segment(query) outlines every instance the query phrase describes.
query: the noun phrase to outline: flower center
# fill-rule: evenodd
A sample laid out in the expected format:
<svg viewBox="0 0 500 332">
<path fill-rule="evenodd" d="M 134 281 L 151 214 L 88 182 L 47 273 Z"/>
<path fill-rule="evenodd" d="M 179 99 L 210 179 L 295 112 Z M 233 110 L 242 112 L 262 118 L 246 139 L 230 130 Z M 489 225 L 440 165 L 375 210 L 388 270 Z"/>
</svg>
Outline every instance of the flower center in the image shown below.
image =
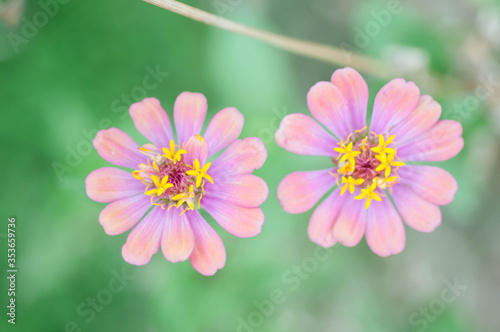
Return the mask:
<svg viewBox="0 0 500 332">
<path fill-rule="evenodd" d="M 398 168 L 406 165 L 397 156 L 396 144 L 394 142 L 394 135 L 391 136 L 373 133 L 368 133 L 367 129 L 363 128 L 352 133 L 345 141 L 341 141 L 334 150 L 339 153 L 337 159 L 332 161 L 338 166 L 337 174 L 331 173 L 336 179 L 339 186 L 342 185 L 341 196 L 348 190 L 353 195 L 359 186 L 359 194 L 353 198 L 357 199 L 366 199 L 365 209 L 370 206 L 372 199 L 380 201 L 384 195 L 382 191 L 398 182 L 399 177 L 397 173 Z"/>
<path fill-rule="evenodd" d="M 206 163 L 202 168 L 198 159 L 194 159 L 193 165 L 186 164 L 184 156 L 188 152 L 178 146 L 171 139 L 169 148 L 160 148 L 151 144 L 147 144 L 139 148 L 141 152 L 148 156 L 147 164 L 142 164 L 138 165 L 139 169 L 133 172 L 134 177 L 146 184 L 145 194 L 151 197 L 151 204 L 170 209 L 175 206 L 178 209 L 182 209 L 181 215 L 187 210 L 194 210 L 196 205 L 199 209 L 201 200 L 204 194 L 204 185 L 206 180 L 213 182 L 212 178 L 207 173 L 211 163 Z"/>
</svg>

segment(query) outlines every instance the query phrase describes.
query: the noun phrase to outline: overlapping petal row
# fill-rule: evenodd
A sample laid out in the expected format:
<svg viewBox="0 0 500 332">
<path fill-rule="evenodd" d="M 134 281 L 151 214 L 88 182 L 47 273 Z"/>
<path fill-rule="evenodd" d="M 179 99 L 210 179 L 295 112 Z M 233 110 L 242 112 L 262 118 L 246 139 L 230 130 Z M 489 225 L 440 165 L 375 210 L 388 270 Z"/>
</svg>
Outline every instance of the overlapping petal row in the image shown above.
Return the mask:
<svg viewBox="0 0 500 332">
<path fill-rule="evenodd" d="M 370 123 L 366 122 L 368 99 L 368 88 L 362 76 L 350 67 L 335 71 L 330 82 L 320 82 L 311 88 L 307 96 L 308 104 L 312 117 L 302 114 L 292 114 L 285 117 L 275 135 L 276 142 L 280 147 L 297 154 L 326 156 L 332 159 L 333 165 L 330 169 L 289 174 L 279 185 L 277 193 L 280 204 L 288 213 L 301 213 L 313 208 L 328 191 L 335 188 L 314 210 L 309 225 L 309 235 L 312 241 L 327 248 L 338 242 L 348 246 L 355 246 L 365 234 L 367 243 L 376 254 L 383 256 L 400 253 L 405 245 L 405 232 L 403 220 L 411 227 L 423 232 L 432 232 L 441 222 L 441 214 L 438 206 L 450 203 L 458 188 L 456 181 L 446 170 L 433 166 L 412 165 L 413 162 L 434 162 L 447 160 L 458 154 L 463 147 L 462 126 L 457 121 L 439 120 L 442 108 L 431 96 L 421 95 L 416 84 L 400 79 L 394 79 L 382 88 L 376 96 Z"/>
<path fill-rule="evenodd" d="M 238 139 L 244 123 L 243 115 L 235 108 L 226 108 L 218 112 L 209 123 L 205 131 L 201 134 L 207 111 L 206 99 L 202 94 L 185 92 L 176 99 L 174 107 L 174 120 L 177 136 L 174 135 L 169 117 L 157 99 L 149 98 L 130 106 L 130 114 L 137 129 L 150 143 L 140 146 L 126 133 L 116 128 L 99 131 L 93 143 L 101 157 L 111 163 L 132 170 L 128 171 L 111 167 L 100 168 L 91 173 L 86 180 L 87 195 L 97 202 L 110 203 L 100 214 L 99 221 L 109 235 L 120 234 L 132 228 L 121 253 L 127 262 L 138 265 L 146 264 L 161 247 L 164 256 L 173 263 L 189 259 L 194 268 L 204 275 L 211 275 L 224 266 L 226 257 L 225 249 L 220 237 L 201 215 L 199 209 L 204 208 L 227 231 L 239 237 L 251 237 L 260 233 L 264 218 L 260 205 L 268 198 L 268 188 L 264 180 L 250 173 L 262 166 L 268 155 L 262 140 L 254 137 Z M 220 155 L 213 157 L 222 150 Z"/>
</svg>

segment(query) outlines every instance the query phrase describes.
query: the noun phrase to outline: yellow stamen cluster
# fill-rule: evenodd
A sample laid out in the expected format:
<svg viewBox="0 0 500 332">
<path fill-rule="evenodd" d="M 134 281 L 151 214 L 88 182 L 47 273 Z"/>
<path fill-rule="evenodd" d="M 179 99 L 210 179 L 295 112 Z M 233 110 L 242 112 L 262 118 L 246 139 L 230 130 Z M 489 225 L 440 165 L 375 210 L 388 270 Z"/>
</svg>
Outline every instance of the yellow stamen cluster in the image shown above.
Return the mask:
<svg viewBox="0 0 500 332">
<path fill-rule="evenodd" d="M 379 145 L 370 149 L 378 155 L 374 156 L 380 161 L 380 165 L 376 169 L 377 173 L 378 172 L 384 171 L 384 175 L 387 180 L 392 170 L 391 167 L 397 168 L 405 165 L 405 163 L 400 160 L 396 157 L 396 150 L 387 146 L 392 143 L 396 135 L 388 136 L 386 140 L 383 135 L 379 134 Z"/>
<path fill-rule="evenodd" d="M 354 168 L 355 162 L 354 157 L 358 156 L 361 152 L 359 151 L 352 151 L 353 146 L 353 142 L 350 142 L 346 147 L 345 143 L 341 142 L 340 144 L 340 148 L 334 148 L 335 151 L 339 153 L 340 162 L 345 162 L 347 159 Z"/>
<path fill-rule="evenodd" d="M 158 195 L 156 196 L 161 196 L 166 190 L 174 186 L 172 185 L 174 184 L 168 183 L 168 176 L 163 177 L 160 182 L 160 180 L 159 176 L 153 175 L 151 177 L 152 181 L 153 179 L 154 185 L 157 187 L 154 189 L 148 190 L 145 192 L 147 196 L 148 195 L 153 197 L 154 194 Z"/>
<path fill-rule="evenodd" d="M 376 171 L 382 171 L 386 172 L 384 174 L 386 178 L 390 175 L 391 171 L 391 167 L 400 167 L 405 165 L 405 163 L 400 161 L 394 161 L 394 154 L 390 154 L 388 155 L 384 153 L 381 153 L 375 157 L 382 163 L 376 168 Z"/>
<path fill-rule="evenodd" d="M 361 194 L 353 198 L 357 199 L 361 199 L 366 198 L 365 209 L 368 209 L 371 203 L 372 199 L 377 200 L 375 201 L 380 201 L 383 199 L 374 191 L 378 188 L 377 187 L 378 178 L 375 178 L 373 182 L 370 186 L 365 189 L 361 189 Z"/>
<path fill-rule="evenodd" d="M 199 209 L 201 199 L 204 194 L 204 189 L 205 179 L 213 183 L 212 177 L 207 173 L 211 163 L 207 163 L 202 167 L 200 161 L 196 158 L 192 165 L 185 164 L 185 158 L 182 156 L 188 152 L 177 145 L 171 140 L 168 148 L 161 149 L 149 144 L 139 148 L 142 152 L 150 157 L 146 164 L 140 164 L 139 169 L 133 172 L 134 177 L 146 185 L 145 195 L 151 196 L 151 204 L 159 206 L 164 209 L 166 206 L 169 209 L 173 207 L 179 208 L 184 205 L 186 207 L 181 213 L 181 215 L 188 210 L 194 210 L 196 200 Z"/>
<path fill-rule="evenodd" d="M 196 185 L 197 189 L 202 183 L 202 179 L 206 179 L 212 183 L 213 183 L 213 179 L 206 173 L 211 164 L 209 161 L 203 168 L 200 168 L 200 163 L 198 159 L 196 159 L 193 164 L 193 169 L 186 172 L 187 175 L 195 176 L 196 178 Z"/>
<path fill-rule="evenodd" d="M 378 189 L 383 190 L 390 187 L 397 182 L 397 168 L 406 165 L 396 155 L 396 149 L 393 145 L 394 135 L 385 137 L 381 134 L 372 136 L 367 134 L 364 128 L 347 137 L 346 142 L 342 141 L 333 149 L 339 154 L 337 158 L 338 169 L 336 174 L 330 173 L 337 178 L 337 184 L 342 187 L 340 193 L 342 196 L 348 189 L 351 194 L 355 193 L 357 185 L 362 192 L 353 198 L 357 199 L 366 199 L 365 208 L 368 208 L 373 200 L 380 201 L 384 195 Z M 339 183 L 339 177 L 341 177 L 341 183 Z M 378 145 L 376 140 L 378 137 Z M 357 162 L 362 164 L 357 165 Z"/>
<path fill-rule="evenodd" d="M 164 153 L 163 156 L 168 159 L 172 161 L 174 164 L 179 161 L 181 160 L 181 155 L 186 153 L 188 152 L 180 148 L 177 151 L 175 144 L 173 140 L 171 140 L 170 143 L 170 149 L 164 148 L 162 149 Z"/>
<path fill-rule="evenodd" d="M 173 201 L 177 201 L 177 203 L 170 205 L 168 209 L 169 209 L 174 206 L 178 208 L 184 203 L 185 203 L 189 206 L 183 211 L 182 211 L 180 215 L 181 215 L 186 211 L 189 209 L 194 211 L 194 202 L 195 194 L 193 185 L 190 185 L 189 190 L 187 193 L 183 193 L 176 195 L 172 198 Z M 200 207 L 201 195 L 198 201 L 198 208 Z"/>
<path fill-rule="evenodd" d="M 396 150 L 388 147 L 388 145 L 392 143 L 395 137 L 395 135 L 388 137 L 386 141 L 384 137 L 382 134 L 379 134 L 379 143 L 377 147 L 373 147 L 371 150 L 376 153 L 382 154 L 382 153 L 386 154 L 390 154 L 394 155 L 396 152 Z"/>
<path fill-rule="evenodd" d="M 348 187 L 349 189 L 349 190 L 351 194 L 354 193 L 356 184 L 357 185 L 361 185 L 364 181 L 364 179 L 355 179 L 351 176 L 350 176 L 346 179 L 345 175 L 343 178 L 342 176 L 342 181 L 345 185 L 343 187 L 341 191 L 341 195 L 343 195 Z"/>
<path fill-rule="evenodd" d="M 356 164 L 355 159 L 361 152 L 359 151 L 353 151 L 353 141 L 347 144 L 341 140 L 338 147 L 333 150 L 339 153 L 337 160 L 340 160 L 341 167 L 336 171 L 342 176 L 342 180 L 341 180 L 344 185 L 341 191 L 342 196 L 349 187 L 350 193 L 353 193 L 356 185 L 360 185 L 365 181 L 362 179 L 355 179 L 352 177 L 346 175 L 353 172 Z M 338 182 L 338 176 L 334 175 L 337 179 L 337 183 L 340 185 Z M 348 142 L 351 137 L 351 134 L 347 139 Z"/>
</svg>

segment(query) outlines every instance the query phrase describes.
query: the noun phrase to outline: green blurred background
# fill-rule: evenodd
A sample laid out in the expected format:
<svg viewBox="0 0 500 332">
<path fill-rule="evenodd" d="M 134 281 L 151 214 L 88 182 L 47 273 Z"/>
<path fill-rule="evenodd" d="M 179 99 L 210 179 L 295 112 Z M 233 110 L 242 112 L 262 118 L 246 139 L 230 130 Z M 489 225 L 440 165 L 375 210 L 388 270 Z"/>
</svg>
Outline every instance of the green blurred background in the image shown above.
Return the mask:
<svg viewBox="0 0 500 332">
<path fill-rule="evenodd" d="M 102 1 L 59 0 L 57 11 L 52 1 L 1 0 L 0 11 L 1 188 L 2 226 L 0 233 L 2 331 L 348 331 L 430 331 L 500 331 L 500 246 L 498 153 L 500 128 L 500 9 L 498 2 L 474 0 L 419 1 L 401 0 L 401 11 L 378 24 L 377 13 L 390 7 L 388 1 L 268 0 L 190 0 L 186 3 L 246 24 L 294 37 L 335 45 L 385 60 L 406 79 L 416 81 L 424 94 L 430 94 L 443 105 L 443 118 L 457 119 L 464 125 L 465 148 L 457 157 L 441 165 L 456 177 L 460 188 L 453 203 L 443 208 L 443 223 L 433 234 L 422 234 L 407 227 L 407 248 L 397 256 L 382 259 L 371 252 L 363 239 L 356 248 L 335 247 L 327 254 L 316 247 L 306 235 L 310 212 L 298 215 L 285 214 L 274 195 L 279 181 L 289 172 L 329 167 L 327 158 L 297 156 L 277 147 L 272 136 L 284 114 L 307 111 L 306 92 L 315 82 L 328 79 L 337 67 L 281 51 L 256 41 L 200 24 L 138 0 Z M 225 106 L 236 106 L 246 117 L 242 136 L 259 136 L 266 144 L 269 154 L 266 164 L 255 173 L 267 180 L 271 195 L 262 207 L 267 218 L 260 236 L 243 240 L 226 233 L 211 217 L 206 218 L 221 236 L 227 249 L 226 266 L 211 278 L 198 274 L 188 262 L 173 264 L 157 253 L 149 264 L 139 267 L 126 264 L 120 254 L 128 233 L 112 237 L 105 234 L 97 219 L 105 205 L 91 201 L 85 194 L 84 178 L 94 169 L 109 165 L 89 146 L 93 135 L 104 125 L 118 127 L 131 134 L 140 144 L 145 142 L 126 113 L 128 105 L 146 96 L 157 97 L 170 113 L 176 96 L 184 90 L 206 94 L 210 117 Z M 7 324 L 6 264 L 8 216 L 17 218 L 17 325 Z M 369 85 L 371 100 L 387 80 L 364 74 Z M 151 69 L 163 72 L 154 87 L 143 82 Z M 128 276 L 120 290 L 110 294 L 118 273 Z M 489 95 L 479 97 L 476 90 L 489 80 Z M 358 35 L 368 27 L 374 29 L 364 44 Z M 43 21 L 44 6 L 55 15 Z M 13 46 L 8 37 L 12 31 L 19 36 Z M 294 272 L 294 265 L 304 268 L 300 278 Z M 86 301 L 99 297 L 95 309 Z M 449 289 L 457 281 L 463 289 Z M 34 19 L 40 27 L 29 29 Z"/>
</svg>

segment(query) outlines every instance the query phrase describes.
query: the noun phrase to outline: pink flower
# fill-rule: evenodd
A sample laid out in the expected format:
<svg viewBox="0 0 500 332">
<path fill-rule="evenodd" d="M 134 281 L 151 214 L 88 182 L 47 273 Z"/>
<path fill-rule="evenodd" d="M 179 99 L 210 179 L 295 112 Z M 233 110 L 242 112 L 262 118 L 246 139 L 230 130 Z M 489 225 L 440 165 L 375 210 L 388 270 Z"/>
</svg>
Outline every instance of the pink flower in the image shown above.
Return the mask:
<svg viewBox="0 0 500 332">
<path fill-rule="evenodd" d="M 458 154 L 463 147 L 462 126 L 456 121 L 444 120 L 438 121 L 441 113 L 441 106 L 429 96 L 421 96 L 418 87 L 412 82 L 395 79 L 384 86 L 376 96 L 370 126 L 366 122 L 368 87 L 360 74 L 351 68 L 336 70 L 330 82 L 319 82 L 311 88 L 308 94 L 308 105 L 311 113 L 315 119 L 303 114 L 292 114 L 285 117 L 275 135 L 277 145 L 297 154 L 328 156 L 333 162 L 333 167 L 325 170 L 291 173 L 281 182 L 277 191 L 278 200 L 285 211 L 292 213 L 302 213 L 312 208 L 326 192 L 336 186 L 332 193 L 316 208 L 311 217 L 308 232 L 312 241 L 327 248 L 338 242 L 346 246 L 356 246 L 365 233 L 368 245 L 377 255 L 384 256 L 401 253 L 405 245 L 405 231 L 402 219 L 411 227 L 422 232 L 432 232 L 441 222 L 440 205 L 450 204 L 458 188 L 454 177 L 443 169 L 433 166 L 410 165 L 409 162 L 432 162 L 448 160 Z"/>
<path fill-rule="evenodd" d="M 185 92 L 177 97 L 174 107 L 174 119 L 177 135 L 175 140 L 169 117 L 157 99 L 149 98 L 130 106 L 130 114 L 138 131 L 152 143 L 140 146 L 126 133 L 116 128 L 100 131 L 96 136 L 93 143 L 101 157 L 113 164 L 134 170 L 133 172 L 111 167 L 106 167 L 95 170 L 86 179 L 87 196 L 98 202 L 109 203 L 100 214 L 99 221 L 109 235 L 120 234 L 134 227 L 122 249 L 123 258 L 130 264 L 141 265 L 148 263 L 161 246 L 164 256 L 171 262 L 185 261 L 188 257 L 193 267 L 202 274 L 211 275 L 224 266 L 226 257 L 224 245 L 218 235 L 197 210 L 204 207 L 226 231 L 239 237 L 251 237 L 260 233 L 264 218 L 260 205 L 268 198 L 268 188 L 264 180 L 250 173 L 262 166 L 268 155 L 262 140 L 255 137 L 238 140 L 244 121 L 243 115 L 235 108 L 226 108 L 217 113 L 210 122 L 202 138 L 201 133 L 207 110 L 207 103 L 204 94 Z M 221 150 L 221 155 L 213 158 Z M 215 160 L 207 162 L 210 157 Z"/>
</svg>

